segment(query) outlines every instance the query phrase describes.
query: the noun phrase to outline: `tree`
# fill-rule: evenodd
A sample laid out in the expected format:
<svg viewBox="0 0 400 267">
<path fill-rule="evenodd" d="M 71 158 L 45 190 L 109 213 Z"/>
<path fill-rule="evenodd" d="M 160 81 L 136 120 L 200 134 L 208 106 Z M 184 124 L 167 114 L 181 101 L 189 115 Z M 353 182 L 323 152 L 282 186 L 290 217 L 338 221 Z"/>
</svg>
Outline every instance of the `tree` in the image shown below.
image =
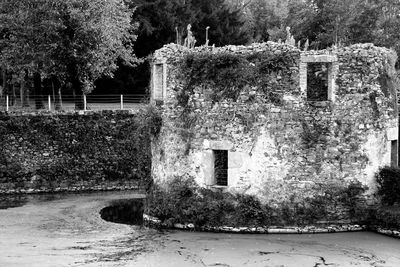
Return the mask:
<svg viewBox="0 0 400 267">
<path fill-rule="evenodd" d="M 57 1 L 49 0 L 5 0 L 0 2 L 0 25 L 2 25 L 1 31 L 6 34 L 0 39 L 1 55 L 1 59 L 3 63 L 3 72 L 7 72 L 14 73 L 23 86 L 27 77 L 26 73 L 34 73 L 35 79 L 35 95 L 41 95 L 41 73 L 47 73 L 52 65 L 52 60 L 50 56 L 54 51 L 55 44 L 57 39 L 56 32 L 58 27 L 56 11 L 54 7 L 57 5 Z M 37 98 L 36 105 L 38 109 L 42 107 L 41 100 Z M 23 91 L 21 90 L 21 101 L 23 105 Z"/>
<path fill-rule="evenodd" d="M 349 27 L 356 17 L 359 12 L 359 7 L 361 0 L 308 0 L 306 1 L 294 1 L 290 3 L 289 8 L 290 15 L 286 23 L 291 28 L 296 40 L 304 41 L 308 39 L 310 42 L 310 47 L 314 49 L 320 49 L 328 47 L 334 44 L 349 44 Z"/>
<path fill-rule="evenodd" d="M 67 80 L 78 97 L 76 101 L 78 108 L 82 108 L 82 102 L 78 99 L 84 94 L 90 93 L 93 89 L 94 81 L 103 75 L 112 76 L 117 67 L 117 61 L 122 60 L 125 64 L 132 65 L 136 64 L 137 60 L 133 53 L 132 45 L 136 38 L 134 34 L 135 25 L 131 23 L 131 15 L 132 11 L 126 6 L 122 0 L 111 0 L 107 1 L 97 0 L 69 0 L 64 3 L 60 12 L 61 21 L 64 27 L 59 32 L 61 39 L 55 55 L 56 61 L 62 63 L 66 66 Z"/>
<path fill-rule="evenodd" d="M 225 2 L 225 0 L 215 0 L 211 1 L 207 0 L 131 0 L 130 4 L 137 7 L 134 14 L 135 21 L 138 21 L 140 25 L 138 33 L 138 38 L 135 44 L 135 52 L 140 57 L 144 57 L 160 48 L 165 44 L 177 41 L 177 33 L 178 39 L 183 40 L 185 37 L 187 24 L 192 24 L 192 30 L 197 41 L 195 45 L 200 45 L 205 43 L 206 27 L 210 27 L 209 32 L 210 43 L 219 46 L 231 44 L 243 44 L 247 43 L 249 39 L 247 34 L 243 29 L 244 21 L 242 16 L 240 10 L 232 10 Z"/>
<path fill-rule="evenodd" d="M 177 42 L 182 44 L 187 33 L 186 29 L 188 24 L 192 24 L 192 31 L 196 39 L 196 45 L 204 45 L 206 41 L 206 28 L 210 26 L 208 34 L 211 46 L 213 44 L 218 46 L 230 44 L 246 44 L 250 40 L 247 31 L 243 28 L 244 22 L 244 18 L 239 9 L 229 6 L 222 0 L 129 0 L 128 2 L 131 8 L 135 10 L 133 14 L 133 21 L 138 22 L 140 26 L 137 32 L 138 37 L 134 45 L 134 50 L 137 57 L 141 58 L 145 58 L 164 45 L 173 42 Z M 138 93 L 142 94 L 146 92 L 150 79 L 150 65 L 147 60 L 133 68 L 122 66 L 118 69 L 114 78 L 102 77 L 96 84 L 96 88 L 95 93 L 102 93 L 107 92 L 108 88 L 112 87 L 115 93 Z"/>
<path fill-rule="evenodd" d="M 247 6 L 246 12 L 247 16 L 247 21 L 246 21 L 248 30 L 251 32 L 253 41 L 258 42 L 272 40 L 277 41 L 277 39 L 283 39 L 281 33 L 285 31 L 284 26 L 284 22 L 288 14 L 288 2 L 283 0 L 279 1 L 275 0 L 252 0 Z"/>
<path fill-rule="evenodd" d="M 377 18 L 376 30 L 374 32 L 374 43 L 378 45 L 383 46 L 394 49 L 400 56 L 400 33 L 398 29 L 400 28 L 400 2 L 395 0 L 385 0 L 377 1 L 373 1 L 374 5 L 373 4 L 374 11 L 378 13 Z M 397 67 L 400 67 L 399 61 L 397 61 Z"/>
<path fill-rule="evenodd" d="M 356 43 L 363 43 L 368 42 L 376 45 L 394 49 L 399 55 L 400 51 L 400 33 L 398 30 L 400 27 L 400 2 L 396 0 L 307 0 L 305 1 L 291 1 L 289 7 L 289 15 L 286 24 L 291 27 L 296 40 L 304 41 L 309 38 L 311 48 L 320 49 L 328 47 L 334 44 L 339 45 L 348 45 Z"/>
<path fill-rule="evenodd" d="M 10 38 L 3 38 L 0 47 L 2 47 L 2 59 L 9 66 L 15 66 L 13 71 L 34 69 L 34 79 L 36 86 L 40 87 L 42 76 L 52 78 L 71 85 L 77 95 L 92 92 L 94 81 L 102 75 L 112 76 L 113 72 L 117 69 L 117 60 L 121 60 L 127 64 L 133 65 L 138 61 L 133 54 L 132 44 L 135 40 L 135 24 L 131 23 L 132 10 L 127 7 L 123 0 L 5 0 L 0 3 L 0 23 L 10 34 Z M 77 107 L 82 109 L 82 101 L 76 101 Z"/>
<path fill-rule="evenodd" d="M 358 5 L 358 12 L 357 14 L 350 23 L 349 28 L 349 37 L 348 39 L 349 43 L 359 43 L 374 42 L 376 38 L 375 36 L 377 32 L 379 18 L 381 14 L 378 5 L 371 2 L 363 2 Z"/>
</svg>

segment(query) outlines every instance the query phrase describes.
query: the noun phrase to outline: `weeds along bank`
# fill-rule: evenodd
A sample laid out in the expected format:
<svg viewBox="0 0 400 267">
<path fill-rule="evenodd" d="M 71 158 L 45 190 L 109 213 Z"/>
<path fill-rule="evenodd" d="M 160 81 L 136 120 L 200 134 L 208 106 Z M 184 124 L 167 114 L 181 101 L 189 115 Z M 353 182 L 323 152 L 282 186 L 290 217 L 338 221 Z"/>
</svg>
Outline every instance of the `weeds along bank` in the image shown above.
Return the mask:
<svg viewBox="0 0 400 267">
<path fill-rule="evenodd" d="M 126 111 L 112 111 L 77 113 L 10 114 L 0 113 L 0 193 L 43 192 L 95 190 L 130 189 L 147 188 L 151 182 L 150 175 L 151 163 L 150 136 L 156 133 L 160 122 L 157 112 L 151 108 L 133 113 Z"/>
<path fill-rule="evenodd" d="M 262 202 L 254 195 L 238 193 L 200 187 L 192 178 L 184 177 L 175 177 L 162 186 L 155 184 L 145 200 L 145 222 L 149 225 L 159 227 L 218 232 L 253 233 L 319 233 L 370 230 L 400 238 L 400 185 L 398 181 L 400 169 L 384 167 L 375 176 L 378 186 L 377 196 L 380 201 L 374 205 L 367 205 L 362 201 L 366 188 L 359 182 L 352 183 L 348 186 L 326 188 L 323 195 L 306 198 L 300 203 L 295 198 L 291 198 L 277 205 Z M 343 213 L 337 212 L 338 209 L 347 211 L 345 220 L 343 220 Z"/>
<path fill-rule="evenodd" d="M 398 156 L 398 119 L 395 72 L 394 65 L 397 56 L 391 51 L 368 44 L 318 51 L 301 51 L 294 47 L 283 44 L 269 42 L 250 46 L 202 47 L 190 50 L 174 45 L 167 46 L 155 52 L 152 73 L 152 100 L 161 105 L 163 124 L 159 137 L 153 140 L 152 173 L 156 184 L 163 187 L 176 177 L 194 180 L 200 187 L 254 196 L 264 204 L 274 208 L 284 207 L 285 203 L 302 208 L 318 207 L 318 201 L 328 201 L 326 220 L 349 220 L 351 213 L 346 203 L 335 200 L 339 192 L 346 192 L 356 187 L 358 203 L 370 204 L 368 200 L 374 201 L 377 184 L 374 177 L 379 168 L 389 165 L 396 165 Z"/>
</svg>

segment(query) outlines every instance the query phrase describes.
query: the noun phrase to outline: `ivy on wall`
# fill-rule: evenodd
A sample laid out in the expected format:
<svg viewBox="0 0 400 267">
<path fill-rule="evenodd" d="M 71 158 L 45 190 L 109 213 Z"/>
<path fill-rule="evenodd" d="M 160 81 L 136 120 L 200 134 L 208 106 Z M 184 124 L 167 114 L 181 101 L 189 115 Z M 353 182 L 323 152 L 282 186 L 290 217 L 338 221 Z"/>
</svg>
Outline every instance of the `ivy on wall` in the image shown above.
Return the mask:
<svg viewBox="0 0 400 267">
<path fill-rule="evenodd" d="M 256 52 L 249 54 L 243 54 L 228 52 L 220 52 L 205 51 L 201 52 L 190 52 L 183 57 L 179 64 L 179 79 L 183 81 L 184 85 L 177 95 L 179 105 L 183 107 L 187 107 L 190 96 L 194 94 L 195 88 L 206 86 L 212 89 L 209 96 L 214 103 L 226 99 L 237 100 L 241 92 L 250 87 L 254 88 L 265 96 L 266 100 L 276 104 L 281 104 L 283 92 L 296 86 L 296 82 L 291 77 L 292 72 L 290 67 L 296 66 L 295 60 L 291 54 L 287 53 L 275 53 L 268 51 Z"/>
<path fill-rule="evenodd" d="M 135 181 L 144 186 L 151 184 L 150 172 L 151 168 L 151 155 L 150 144 L 151 136 L 157 136 L 161 126 L 161 118 L 158 111 L 153 108 L 149 108 L 136 114 L 130 114 L 126 112 L 102 112 L 83 115 L 73 114 L 12 116 L 0 113 L 0 142 L 2 149 L 0 153 L 0 186 L 8 185 L 9 189 L 42 189 L 48 191 L 61 186 L 70 187 L 85 185 L 94 186 L 111 182 L 123 184 L 126 182 Z"/>
<path fill-rule="evenodd" d="M 198 114 L 193 111 L 197 108 L 193 105 L 193 101 L 210 101 L 213 103 L 221 102 L 225 100 L 229 102 L 242 102 L 250 105 L 256 102 L 261 101 L 278 105 L 283 104 L 283 97 L 284 93 L 291 90 L 295 90 L 298 86 L 297 71 L 293 71 L 293 68 L 297 69 L 297 61 L 299 57 L 297 52 L 280 51 L 276 49 L 271 50 L 255 51 L 240 52 L 242 51 L 219 51 L 217 52 L 209 50 L 197 51 L 187 51 L 174 63 L 176 78 L 179 82 L 173 89 L 176 91 L 177 105 L 183 108 L 180 116 L 182 136 L 188 144 L 193 136 L 192 129 L 199 119 Z M 241 120 L 246 129 L 256 121 L 257 115 L 250 118 L 244 118 Z M 239 99 L 242 93 L 246 100 Z M 195 97 L 195 93 L 200 93 L 200 96 Z M 240 117 L 240 113 L 234 115 Z"/>
</svg>

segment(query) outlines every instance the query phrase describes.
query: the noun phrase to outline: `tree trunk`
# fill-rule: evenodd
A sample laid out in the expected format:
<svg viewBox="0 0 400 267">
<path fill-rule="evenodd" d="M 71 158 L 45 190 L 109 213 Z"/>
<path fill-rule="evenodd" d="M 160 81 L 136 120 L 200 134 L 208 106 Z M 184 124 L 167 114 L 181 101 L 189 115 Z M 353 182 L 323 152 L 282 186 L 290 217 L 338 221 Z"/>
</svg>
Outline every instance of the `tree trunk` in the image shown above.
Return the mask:
<svg viewBox="0 0 400 267">
<path fill-rule="evenodd" d="M 55 90 L 54 79 L 51 79 L 52 94 L 52 100 L 53 102 L 55 107 L 56 107 L 56 103 Z"/>
<path fill-rule="evenodd" d="M 23 107 L 24 107 L 24 94 L 25 84 L 25 80 L 23 79 L 20 84 L 20 106 Z"/>
<path fill-rule="evenodd" d="M 2 71 L 2 88 L 0 90 L 0 98 L 2 98 L 4 94 L 6 87 L 6 69 L 4 65 L 3 64 Z"/>
<path fill-rule="evenodd" d="M 20 106 L 23 107 L 24 107 L 24 98 L 25 82 L 26 82 L 25 77 L 21 80 L 20 85 Z"/>
<path fill-rule="evenodd" d="M 62 98 L 61 90 L 61 86 L 59 86 L 58 91 L 58 106 L 59 110 L 62 110 L 63 109 Z"/>
<path fill-rule="evenodd" d="M 61 110 L 62 108 L 62 103 L 61 105 L 62 100 L 61 95 L 61 85 L 57 77 L 53 76 L 52 75 L 51 81 L 52 87 L 53 101 L 55 106 L 55 110 Z M 57 91 L 57 95 L 56 96 L 56 91 Z M 57 87 L 57 90 L 56 89 Z"/>
<path fill-rule="evenodd" d="M 70 74 L 69 78 L 72 88 L 73 97 L 75 105 L 75 110 L 83 110 L 84 108 L 83 86 L 83 85 L 79 78 L 79 73 L 77 64 L 74 62 L 69 65 L 69 68 L 68 73 Z"/>
<path fill-rule="evenodd" d="M 17 97 L 16 94 L 15 82 L 13 78 L 12 82 L 12 86 L 11 84 L 12 88 L 12 106 L 15 106 L 16 104 Z"/>
<path fill-rule="evenodd" d="M 35 108 L 38 109 L 43 109 L 44 107 L 42 100 L 42 87 L 41 76 L 39 72 L 36 72 L 34 75 L 34 90 Z"/>
<path fill-rule="evenodd" d="M 3 101 L 3 96 L 4 96 L 6 89 L 6 69 L 4 65 L 2 67 L 2 85 L 0 87 L 0 101 Z M 3 103 L 5 102 L 1 102 Z"/>
<path fill-rule="evenodd" d="M 29 107 L 29 93 L 27 83 L 28 85 L 29 79 L 29 74 L 28 70 L 25 70 L 25 73 L 23 81 L 24 86 L 25 87 L 21 88 L 21 106 L 24 107 Z"/>
<path fill-rule="evenodd" d="M 75 105 L 75 109 L 78 110 L 83 110 L 84 108 L 84 103 L 83 90 L 83 86 L 79 79 L 74 77 L 72 82 L 74 99 Z"/>
</svg>

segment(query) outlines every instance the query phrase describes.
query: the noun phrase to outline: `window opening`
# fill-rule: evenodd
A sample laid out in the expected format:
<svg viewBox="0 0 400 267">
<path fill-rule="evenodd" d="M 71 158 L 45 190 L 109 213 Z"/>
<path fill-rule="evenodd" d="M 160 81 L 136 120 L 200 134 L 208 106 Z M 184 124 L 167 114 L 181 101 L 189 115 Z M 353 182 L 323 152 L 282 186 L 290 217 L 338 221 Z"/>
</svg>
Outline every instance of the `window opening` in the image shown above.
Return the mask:
<svg viewBox="0 0 400 267">
<path fill-rule="evenodd" d="M 154 65 L 153 82 L 153 98 L 156 100 L 163 100 L 164 94 L 164 64 L 156 64 Z"/>
<path fill-rule="evenodd" d="M 215 181 L 216 185 L 225 186 L 229 185 L 228 184 L 228 151 L 226 150 L 214 150 L 214 158 L 215 156 L 214 165 L 214 171 Z"/>
<path fill-rule="evenodd" d="M 307 101 L 328 101 L 328 63 L 324 63 L 318 62 L 320 63 L 307 63 Z"/>
<path fill-rule="evenodd" d="M 392 140 L 391 143 L 391 166 L 393 167 L 397 167 L 398 165 L 398 140 Z"/>
</svg>

